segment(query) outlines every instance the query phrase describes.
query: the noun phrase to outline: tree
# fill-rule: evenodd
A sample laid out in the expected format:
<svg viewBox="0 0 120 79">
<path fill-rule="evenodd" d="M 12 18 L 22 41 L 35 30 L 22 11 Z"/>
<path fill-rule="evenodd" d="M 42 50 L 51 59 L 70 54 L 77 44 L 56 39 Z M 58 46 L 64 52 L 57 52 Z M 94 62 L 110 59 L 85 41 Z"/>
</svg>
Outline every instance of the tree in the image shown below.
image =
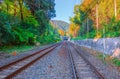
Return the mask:
<svg viewBox="0 0 120 79">
<path fill-rule="evenodd" d="M 88 37 L 88 33 L 87 32 L 91 32 L 89 33 L 94 35 L 93 36 L 98 34 L 102 36 L 103 36 L 102 29 L 104 28 L 106 29 L 106 33 L 109 34 L 111 30 L 112 33 L 114 29 L 118 35 L 119 31 L 115 28 L 119 28 L 120 27 L 115 24 L 119 24 L 120 16 L 120 9 L 119 4 L 120 6 L 120 0 L 93 0 L 87 1 L 89 0 L 84 0 L 80 5 L 76 5 L 74 8 L 74 13 L 75 15 L 70 19 L 71 21 L 72 22 L 81 26 L 81 28 L 79 32 L 81 33 L 79 34 L 86 36 L 84 37 Z M 89 20 L 89 25 L 88 27 L 87 21 L 88 18 Z M 90 29 L 87 31 L 86 31 L 87 29 L 88 28 Z M 115 17 L 115 21 L 114 19 Z"/>
<path fill-rule="evenodd" d="M 20 9 L 21 20 L 23 23 L 24 18 L 23 15 L 23 0 L 18 0 Z"/>
<path fill-rule="evenodd" d="M 52 17 L 55 17 L 55 12 L 54 7 L 55 5 L 54 0 L 4 0 L 4 2 L 0 3 L 0 45 L 11 45 L 28 44 L 33 44 L 37 41 L 42 43 L 45 42 L 51 42 L 50 40 L 56 39 L 56 35 L 51 31 L 55 31 L 52 29 L 51 29 L 52 27 L 49 22 Z M 48 29 L 52 30 L 48 32 Z M 50 38 L 51 37 L 53 38 Z M 45 40 L 47 41 L 44 41 Z"/>
<path fill-rule="evenodd" d="M 70 25 L 69 32 L 70 36 L 77 37 L 78 32 L 80 28 L 79 25 L 72 23 Z"/>
</svg>

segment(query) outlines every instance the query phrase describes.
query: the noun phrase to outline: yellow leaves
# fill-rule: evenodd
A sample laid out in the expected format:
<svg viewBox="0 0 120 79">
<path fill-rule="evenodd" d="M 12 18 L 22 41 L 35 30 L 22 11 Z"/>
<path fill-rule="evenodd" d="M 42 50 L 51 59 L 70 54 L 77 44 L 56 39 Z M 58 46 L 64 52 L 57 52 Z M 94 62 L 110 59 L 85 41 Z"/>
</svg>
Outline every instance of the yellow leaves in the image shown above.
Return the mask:
<svg viewBox="0 0 120 79">
<path fill-rule="evenodd" d="M 93 42 L 94 41 L 95 42 L 99 40 L 99 38 L 103 37 L 102 36 L 101 33 L 98 32 L 94 38 Z"/>
<path fill-rule="evenodd" d="M 69 29 L 69 34 L 73 36 L 74 37 L 76 37 L 80 28 L 80 26 L 76 24 L 72 23 L 71 22 Z"/>
<path fill-rule="evenodd" d="M 59 29 L 58 31 L 61 36 L 64 36 L 65 34 L 65 32 L 63 30 Z"/>
<path fill-rule="evenodd" d="M 99 23 L 98 29 L 104 28 L 102 27 L 103 25 L 103 23 L 109 23 L 110 21 L 115 15 L 116 13 L 116 20 L 120 20 L 120 0 L 84 0 L 79 6 L 81 11 L 85 13 L 86 12 L 87 12 L 89 8 L 90 10 L 88 14 L 88 16 L 92 21 L 93 19 L 93 23 L 95 23 L 92 25 L 96 27 L 96 22 L 97 24 L 96 17 L 97 19 L 96 15 L 97 17 L 96 8 L 97 1 L 99 1 L 98 4 L 98 10 L 97 8 L 98 12 L 98 20 L 99 18 L 98 22 L 99 20 L 98 25 Z M 115 2 L 113 1 L 116 1 L 116 10 L 115 7 Z"/>
<path fill-rule="evenodd" d="M 69 32 L 69 28 L 66 32 L 66 36 L 70 36 Z"/>
<path fill-rule="evenodd" d="M 80 7 L 79 5 L 75 5 L 74 8 L 74 12 L 75 14 L 79 13 Z"/>
<path fill-rule="evenodd" d="M 82 4 L 80 6 L 81 10 L 84 11 L 89 8 L 89 5 L 91 5 L 93 0 L 84 0 Z"/>
<path fill-rule="evenodd" d="M 102 37 L 101 33 L 97 33 L 95 37 L 95 39 L 98 39 Z"/>
</svg>

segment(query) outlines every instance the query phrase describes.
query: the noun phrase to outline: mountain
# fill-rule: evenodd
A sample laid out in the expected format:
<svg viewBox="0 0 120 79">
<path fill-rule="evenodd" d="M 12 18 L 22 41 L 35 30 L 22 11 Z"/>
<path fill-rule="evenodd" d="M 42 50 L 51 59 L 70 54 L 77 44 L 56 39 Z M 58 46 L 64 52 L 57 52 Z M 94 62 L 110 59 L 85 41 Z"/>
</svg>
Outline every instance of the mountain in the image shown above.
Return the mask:
<svg viewBox="0 0 120 79">
<path fill-rule="evenodd" d="M 66 21 L 56 20 L 51 20 L 51 23 L 55 28 L 60 29 L 64 31 L 67 31 L 69 27 L 69 23 L 65 22 Z"/>
</svg>

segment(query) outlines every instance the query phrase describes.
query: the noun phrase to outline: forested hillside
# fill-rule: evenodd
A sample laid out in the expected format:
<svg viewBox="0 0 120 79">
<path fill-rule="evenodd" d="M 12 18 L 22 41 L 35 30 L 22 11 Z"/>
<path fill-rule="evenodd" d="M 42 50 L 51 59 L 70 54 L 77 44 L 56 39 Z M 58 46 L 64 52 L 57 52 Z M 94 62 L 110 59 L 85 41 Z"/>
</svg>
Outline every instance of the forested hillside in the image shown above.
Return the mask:
<svg viewBox="0 0 120 79">
<path fill-rule="evenodd" d="M 120 36 L 120 0 L 83 0 L 81 4 L 75 6 L 74 9 L 74 16 L 70 18 L 71 23 L 70 26 L 70 34 L 74 37 L 79 37 L 80 39 L 87 38 L 94 38 L 111 37 L 116 37 Z"/>
<path fill-rule="evenodd" d="M 51 20 L 51 21 L 54 25 L 55 27 L 62 30 L 67 31 L 69 27 L 69 23 L 59 20 Z"/>
<path fill-rule="evenodd" d="M 54 29 L 50 23 L 50 19 L 56 16 L 55 14 L 55 10 L 54 8 L 55 4 L 55 0 L 0 0 L 0 46 L 7 45 L 19 45 L 23 44 L 28 45 L 34 44 L 38 42 L 43 43 L 48 43 L 58 41 L 58 33 L 54 34 Z"/>
<path fill-rule="evenodd" d="M 54 28 L 55 27 L 56 28 L 60 35 L 64 36 L 66 33 L 67 32 L 68 32 L 69 27 L 69 23 L 65 22 L 66 21 L 56 20 L 51 20 L 51 22 Z"/>
</svg>

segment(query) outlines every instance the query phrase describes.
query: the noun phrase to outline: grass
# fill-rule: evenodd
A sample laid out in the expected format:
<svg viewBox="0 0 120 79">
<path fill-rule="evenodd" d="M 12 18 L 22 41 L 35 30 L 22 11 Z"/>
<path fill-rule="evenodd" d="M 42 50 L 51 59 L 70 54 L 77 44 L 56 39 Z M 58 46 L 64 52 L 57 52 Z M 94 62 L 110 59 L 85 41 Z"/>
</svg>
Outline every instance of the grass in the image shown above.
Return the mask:
<svg viewBox="0 0 120 79">
<path fill-rule="evenodd" d="M 103 54 L 99 52 L 97 52 L 96 57 L 101 60 L 104 64 L 107 64 L 108 62 L 106 60 L 108 56 L 107 55 L 103 56 Z"/>
<path fill-rule="evenodd" d="M 36 47 L 34 46 L 27 46 L 23 45 L 25 46 L 6 46 L 0 47 L 0 51 L 4 51 L 2 52 L 7 53 L 9 54 L 16 51 L 18 53 L 24 52 L 32 49 Z"/>
<path fill-rule="evenodd" d="M 120 65 L 120 60 L 116 58 L 113 58 L 111 62 L 116 66 L 119 67 Z"/>
<path fill-rule="evenodd" d="M 105 63 L 111 64 L 115 66 L 120 67 L 120 59 L 116 58 L 111 58 L 111 56 L 107 55 L 105 55 L 105 59 L 103 61 L 103 54 L 98 52 L 97 54 L 97 58 L 101 60 Z"/>
<path fill-rule="evenodd" d="M 104 53 L 93 50 L 90 49 L 85 47 L 82 47 L 82 49 L 87 50 L 85 51 L 89 52 L 93 55 L 98 59 L 102 61 L 104 64 L 108 64 L 113 65 L 117 67 L 120 67 L 120 59 L 116 58 L 112 58 L 110 55 L 106 55 L 105 53 L 105 57 L 104 59 L 103 54 Z"/>
</svg>

